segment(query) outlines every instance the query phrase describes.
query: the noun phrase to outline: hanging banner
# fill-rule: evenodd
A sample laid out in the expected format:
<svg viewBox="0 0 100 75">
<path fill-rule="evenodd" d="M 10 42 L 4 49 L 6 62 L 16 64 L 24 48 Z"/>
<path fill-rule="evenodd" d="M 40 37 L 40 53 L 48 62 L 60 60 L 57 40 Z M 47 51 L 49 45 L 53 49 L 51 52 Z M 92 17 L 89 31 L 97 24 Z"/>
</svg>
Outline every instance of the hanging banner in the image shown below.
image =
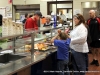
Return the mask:
<svg viewBox="0 0 100 75">
<path fill-rule="evenodd" d="M 8 3 L 11 4 L 12 2 L 12 0 L 8 0 Z"/>
</svg>

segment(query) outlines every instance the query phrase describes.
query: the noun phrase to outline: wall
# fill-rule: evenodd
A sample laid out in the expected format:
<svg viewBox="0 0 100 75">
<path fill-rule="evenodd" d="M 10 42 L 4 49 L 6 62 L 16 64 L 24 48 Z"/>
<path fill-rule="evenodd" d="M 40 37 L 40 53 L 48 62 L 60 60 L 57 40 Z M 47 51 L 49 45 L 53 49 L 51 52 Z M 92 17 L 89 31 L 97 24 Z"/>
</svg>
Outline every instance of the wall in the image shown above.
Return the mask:
<svg viewBox="0 0 100 75">
<path fill-rule="evenodd" d="M 41 11 L 43 15 L 47 15 L 47 2 L 46 1 L 34 0 L 26 0 L 26 3 L 25 0 L 13 0 L 13 5 L 19 5 L 32 4 L 40 4 L 40 11 Z"/>
<path fill-rule="evenodd" d="M 47 13 L 47 2 L 46 1 L 34 0 L 26 0 L 26 3 L 27 4 L 40 4 L 40 10 L 43 14 L 44 15 L 48 14 Z M 82 14 L 83 10 L 82 12 L 81 2 L 95 1 L 100 1 L 100 0 L 73 0 L 73 9 L 80 9 Z M 13 0 L 13 4 L 16 5 L 20 5 L 18 4 L 23 5 L 25 4 L 25 1 L 24 3 L 25 0 L 17 0 Z"/>
<path fill-rule="evenodd" d="M 48 14 L 47 13 L 47 2 L 46 1 L 34 0 L 26 0 L 26 4 L 40 4 L 40 10 L 43 14 L 44 15 Z M 95 1 L 100 1 L 100 0 L 73 0 L 73 9 L 80 9 L 81 11 L 81 13 L 83 13 L 81 3 L 82 2 Z M 8 12 L 12 12 L 12 4 L 8 4 L 8 1 L 6 0 L 2 0 L 2 2 L 0 2 L 0 7 L 10 6 L 11 7 L 11 11 Z M 25 0 L 13 0 L 13 4 L 16 5 L 24 5 L 25 4 Z"/>
<path fill-rule="evenodd" d="M 76 9 L 79 9 L 81 14 L 83 14 L 82 4 L 80 3 L 85 2 L 96 1 L 100 1 L 100 0 L 73 0 L 73 13 L 74 13 L 75 8 Z M 73 28 L 75 24 L 74 23 L 73 21 Z M 73 14 L 73 15 L 74 15 L 75 14 Z"/>
<path fill-rule="evenodd" d="M 100 0 L 73 0 L 73 10 L 78 9 L 80 9 L 82 14 L 83 14 L 83 12 L 82 8 L 81 3 L 84 2 L 96 1 L 100 1 Z"/>
<path fill-rule="evenodd" d="M 12 13 L 12 8 L 12 4 L 10 4 L 9 5 L 8 0 L 2 0 L 0 3 L 0 7 L 4 7 L 9 6 L 11 9 L 9 12 Z"/>
</svg>

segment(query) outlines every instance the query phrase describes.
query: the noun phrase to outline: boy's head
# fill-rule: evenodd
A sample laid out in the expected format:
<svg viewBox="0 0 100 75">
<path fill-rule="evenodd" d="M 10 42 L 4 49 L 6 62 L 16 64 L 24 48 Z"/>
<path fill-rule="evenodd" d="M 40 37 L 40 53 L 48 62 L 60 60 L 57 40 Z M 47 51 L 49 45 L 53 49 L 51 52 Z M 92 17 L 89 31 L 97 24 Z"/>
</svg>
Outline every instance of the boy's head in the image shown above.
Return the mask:
<svg viewBox="0 0 100 75">
<path fill-rule="evenodd" d="M 37 20 L 40 20 L 38 19 L 42 18 L 42 13 L 39 11 L 35 11 L 34 15 Z"/>
<path fill-rule="evenodd" d="M 66 40 L 68 37 L 68 35 L 64 32 L 60 32 L 62 33 L 59 33 L 58 39 L 62 40 Z"/>
</svg>

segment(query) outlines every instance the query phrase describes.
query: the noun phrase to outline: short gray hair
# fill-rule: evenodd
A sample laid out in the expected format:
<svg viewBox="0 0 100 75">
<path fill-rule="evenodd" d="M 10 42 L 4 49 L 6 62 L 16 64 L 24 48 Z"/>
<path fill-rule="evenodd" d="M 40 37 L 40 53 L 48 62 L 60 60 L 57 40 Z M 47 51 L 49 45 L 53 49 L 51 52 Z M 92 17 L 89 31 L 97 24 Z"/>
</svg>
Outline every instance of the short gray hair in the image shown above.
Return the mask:
<svg viewBox="0 0 100 75">
<path fill-rule="evenodd" d="M 46 18 L 50 20 L 51 20 L 51 16 L 49 15 L 48 15 L 44 18 Z"/>
</svg>

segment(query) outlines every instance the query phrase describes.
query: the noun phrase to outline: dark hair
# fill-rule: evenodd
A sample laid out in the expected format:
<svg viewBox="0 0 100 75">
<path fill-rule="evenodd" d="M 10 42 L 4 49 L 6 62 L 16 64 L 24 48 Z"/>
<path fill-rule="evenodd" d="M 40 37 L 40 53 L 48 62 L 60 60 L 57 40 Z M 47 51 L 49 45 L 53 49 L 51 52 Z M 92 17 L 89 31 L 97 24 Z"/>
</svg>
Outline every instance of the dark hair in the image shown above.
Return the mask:
<svg viewBox="0 0 100 75">
<path fill-rule="evenodd" d="M 61 32 L 59 35 L 59 36 L 61 40 L 65 40 L 69 37 L 68 36 L 65 32 Z"/>
<path fill-rule="evenodd" d="M 39 11 L 35 11 L 34 15 L 36 15 L 40 16 L 41 19 L 42 17 L 42 13 Z"/>
<path fill-rule="evenodd" d="M 25 13 L 25 18 L 27 18 L 28 14 L 29 13 Z"/>
<path fill-rule="evenodd" d="M 0 13 L 0 26 L 2 26 L 2 21 L 3 17 Z"/>
<path fill-rule="evenodd" d="M 80 20 L 78 24 L 79 26 L 82 22 L 85 26 L 86 28 L 87 26 L 84 18 L 81 14 L 78 14 L 74 15 L 75 18 L 76 16 L 78 20 Z"/>
</svg>

